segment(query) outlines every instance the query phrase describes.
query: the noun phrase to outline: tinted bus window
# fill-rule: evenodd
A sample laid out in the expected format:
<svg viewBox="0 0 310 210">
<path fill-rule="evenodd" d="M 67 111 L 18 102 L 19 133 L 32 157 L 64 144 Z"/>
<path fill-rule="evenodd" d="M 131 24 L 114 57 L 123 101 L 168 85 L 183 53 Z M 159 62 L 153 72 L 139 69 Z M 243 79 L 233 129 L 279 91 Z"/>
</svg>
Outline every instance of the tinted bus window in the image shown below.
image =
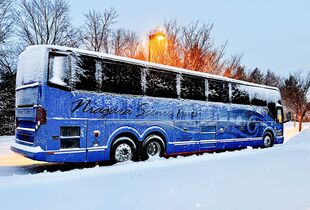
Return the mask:
<svg viewBox="0 0 310 210">
<path fill-rule="evenodd" d="M 251 105 L 262 106 L 267 106 L 267 101 L 265 91 L 266 93 L 266 89 L 265 89 L 258 87 L 250 87 L 249 90 L 251 101 Z"/>
<path fill-rule="evenodd" d="M 69 72 L 68 57 L 67 55 L 57 54 L 51 53 L 49 57 L 49 82 L 51 82 L 51 83 L 63 86 L 69 86 L 69 80 L 70 76 Z"/>
<path fill-rule="evenodd" d="M 208 80 L 209 88 L 208 101 L 216 102 L 220 102 L 227 103 L 229 102 L 229 86 L 227 82 L 221 81 L 212 80 Z"/>
<path fill-rule="evenodd" d="M 276 119 L 277 116 L 276 105 L 275 103 L 271 101 L 270 103 L 269 101 L 267 105 L 270 113 L 270 114 L 273 119 Z"/>
<path fill-rule="evenodd" d="M 176 85 L 176 74 L 171 72 L 168 72 L 156 70 L 148 70 L 146 77 L 147 84 L 146 85 L 146 95 L 150 96 L 159 97 L 172 98 L 176 98 L 178 97 Z"/>
<path fill-rule="evenodd" d="M 249 87 L 244 85 L 236 84 L 232 83 L 231 85 L 232 91 L 231 102 L 237 104 L 242 104 L 249 105 L 250 103 L 250 99 L 249 95 L 248 90 Z"/>
<path fill-rule="evenodd" d="M 88 56 L 81 56 L 76 59 L 76 65 L 75 74 L 76 80 L 75 78 L 74 84 L 75 88 L 79 90 L 95 91 L 97 90 L 96 75 L 96 59 Z"/>
<path fill-rule="evenodd" d="M 205 79 L 186 75 L 182 75 L 181 84 L 181 98 L 187 99 L 200 100 L 204 100 L 206 99 L 205 94 Z"/>
<path fill-rule="evenodd" d="M 107 92 L 125 94 L 142 95 L 143 91 L 141 83 L 141 67 L 137 65 L 128 64 L 119 62 L 107 61 L 103 61 L 102 64 L 102 90 L 103 92 Z"/>
<path fill-rule="evenodd" d="M 279 91 L 278 90 L 266 89 L 265 90 L 266 97 L 267 103 L 267 105 L 270 113 L 272 117 L 272 118 L 276 120 L 277 116 L 277 104 L 280 105 L 281 105 L 281 96 Z"/>
</svg>

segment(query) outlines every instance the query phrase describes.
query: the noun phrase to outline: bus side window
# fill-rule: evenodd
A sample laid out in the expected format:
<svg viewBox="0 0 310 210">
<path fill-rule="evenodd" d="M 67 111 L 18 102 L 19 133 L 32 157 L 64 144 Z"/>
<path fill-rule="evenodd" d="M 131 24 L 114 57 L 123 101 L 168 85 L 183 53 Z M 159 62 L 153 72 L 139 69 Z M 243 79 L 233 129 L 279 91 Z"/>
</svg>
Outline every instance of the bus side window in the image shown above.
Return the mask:
<svg viewBox="0 0 310 210">
<path fill-rule="evenodd" d="M 277 119 L 277 115 L 276 104 L 275 102 L 268 102 L 268 106 L 267 104 L 271 117 L 275 120 Z"/>
<path fill-rule="evenodd" d="M 237 104 L 241 104 L 250 105 L 250 99 L 249 94 L 247 90 L 248 87 L 244 85 L 241 85 L 232 83 L 232 95 L 231 102 Z"/>
<path fill-rule="evenodd" d="M 105 92 L 118 93 L 123 94 L 142 95 L 143 91 L 141 81 L 142 68 L 140 66 L 131 64 L 124 63 L 120 63 L 112 61 L 104 60 L 102 63 L 102 91 Z"/>
<path fill-rule="evenodd" d="M 97 90 L 96 73 L 96 59 L 88 56 L 80 56 L 76 58 L 75 73 L 75 78 L 73 82 L 76 89 L 80 90 L 95 91 Z"/>
<path fill-rule="evenodd" d="M 195 76 L 182 75 L 181 84 L 181 98 L 185 99 L 202 100 L 206 100 L 205 91 L 205 80 L 204 78 L 194 77 Z"/>
<path fill-rule="evenodd" d="M 265 91 L 266 95 L 266 99 L 268 102 L 268 108 L 274 120 L 277 120 L 277 108 L 280 104 L 281 106 L 281 96 L 279 91 L 278 90 L 266 89 Z"/>
<path fill-rule="evenodd" d="M 267 106 L 267 102 L 265 93 L 265 89 L 264 89 L 257 87 L 251 87 L 250 90 L 251 105 L 260 106 Z"/>
<path fill-rule="evenodd" d="M 178 97 L 177 90 L 177 86 L 176 88 L 177 83 L 176 74 L 171 72 L 162 71 L 150 69 L 147 71 L 146 78 L 147 83 L 146 86 L 146 95 L 150 96 L 159 97 L 172 98 L 176 98 Z"/>
<path fill-rule="evenodd" d="M 214 80 L 208 80 L 209 87 L 208 90 L 208 101 L 217 102 L 229 103 L 229 86 L 227 82 Z"/>
</svg>

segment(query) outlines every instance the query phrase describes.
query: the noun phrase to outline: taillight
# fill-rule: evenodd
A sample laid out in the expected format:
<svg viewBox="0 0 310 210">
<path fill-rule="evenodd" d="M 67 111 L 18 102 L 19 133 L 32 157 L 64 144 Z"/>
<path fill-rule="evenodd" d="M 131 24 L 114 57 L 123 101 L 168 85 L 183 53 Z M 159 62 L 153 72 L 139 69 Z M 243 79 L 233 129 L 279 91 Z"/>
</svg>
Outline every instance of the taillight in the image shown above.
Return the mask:
<svg viewBox="0 0 310 210">
<path fill-rule="evenodd" d="M 36 118 L 36 122 L 38 126 L 42 124 L 46 124 L 46 113 L 45 109 L 41 107 L 37 107 Z"/>
</svg>

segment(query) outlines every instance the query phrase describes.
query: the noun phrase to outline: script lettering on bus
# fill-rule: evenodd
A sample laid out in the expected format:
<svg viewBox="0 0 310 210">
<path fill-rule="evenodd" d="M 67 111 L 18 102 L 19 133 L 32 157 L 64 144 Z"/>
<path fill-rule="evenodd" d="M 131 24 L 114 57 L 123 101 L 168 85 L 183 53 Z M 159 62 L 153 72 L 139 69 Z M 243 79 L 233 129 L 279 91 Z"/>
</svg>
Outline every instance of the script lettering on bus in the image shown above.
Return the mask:
<svg viewBox="0 0 310 210">
<path fill-rule="evenodd" d="M 172 117 L 173 115 L 173 111 L 171 110 L 159 110 L 148 108 L 149 104 L 150 103 L 141 103 L 137 108 L 137 112 L 136 117 L 149 116 L 161 116 Z"/>
<path fill-rule="evenodd" d="M 124 109 L 116 107 L 102 107 L 94 105 L 91 105 L 91 99 L 78 99 L 72 103 L 73 107 L 74 108 L 70 111 L 73 112 L 74 112 L 81 108 L 83 112 L 87 113 L 96 114 L 100 114 L 100 118 L 104 118 L 109 115 L 115 114 L 124 115 L 128 115 L 132 113 L 132 111 L 130 108 Z"/>
<path fill-rule="evenodd" d="M 172 111 L 174 110 L 159 110 L 148 108 L 149 104 L 150 103 L 141 103 L 137 108 L 137 113 L 136 117 L 147 116 L 154 116 L 173 117 L 174 112 Z M 185 112 L 184 107 L 178 107 L 176 117 L 179 118 L 189 117 L 194 118 L 198 116 L 198 113 L 194 111 L 186 111 Z"/>
<path fill-rule="evenodd" d="M 85 113 L 96 114 L 100 114 L 100 118 L 104 118 L 108 116 L 109 115 L 115 114 L 122 115 L 129 115 L 133 114 L 133 109 L 129 108 L 124 109 L 116 107 L 105 107 L 94 105 L 92 105 L 91 100 L 90 98 L 84 99 L 83 98 L 77 100 L 72 103 L 73 107 L 71 111 L 72 113 L 75 112 L 80 109 Z M 161 116 L 162 117 L 173 117 L 175 111 L 171 110 L 160 110 L 150 107 L 150 104 L 145 102 L 138 105 L 136 111 L 135 117 Z M 195 111 L 186 111 L 185 112 L 184 107 L 178 107 L 177 109 L 176 116 L 177 118 L 181 118 L 188 117 L 194 118 L 198 116 L 198 113 Z"/>
</svg>

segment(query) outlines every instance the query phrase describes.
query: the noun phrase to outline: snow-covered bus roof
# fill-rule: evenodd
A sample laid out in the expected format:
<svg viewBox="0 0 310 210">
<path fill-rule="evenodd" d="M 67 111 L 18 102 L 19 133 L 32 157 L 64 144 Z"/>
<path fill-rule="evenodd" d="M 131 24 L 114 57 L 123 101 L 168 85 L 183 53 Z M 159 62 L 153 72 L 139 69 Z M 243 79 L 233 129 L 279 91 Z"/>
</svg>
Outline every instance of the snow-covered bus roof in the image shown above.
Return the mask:
<svg viewBox="0 0 310 210">
<path fill-rule="evenodd" d="M 91 51 L 77 48 L 66 47 L 62 46 L 52 45 L 34 45 L 26 48 L 27 53 L 37 48 L 46 48 L 46 50 L 53 50 L 67 52 L 71 52 L 81 54 L 85 54 L 90 56 L 94 56 L 102 58 L 134 64 L 144 66 L 149 68 L 153 68 L 167 70 L 172 71 L 178 73 L 188 74 L 197 76 L 202 77 L 214 79 L 241 84 L 258 87 L 276 90 L 278 91 L 280 90 L 276 87 L 264 85 L 248 82 L 240 80 L 233 79 L 217 75 L 201 72 L 193 70 L 185 69 L 171 66 L 143 61 L 131 58 L 124 57 L 98 52 Z"/>
</svg>

